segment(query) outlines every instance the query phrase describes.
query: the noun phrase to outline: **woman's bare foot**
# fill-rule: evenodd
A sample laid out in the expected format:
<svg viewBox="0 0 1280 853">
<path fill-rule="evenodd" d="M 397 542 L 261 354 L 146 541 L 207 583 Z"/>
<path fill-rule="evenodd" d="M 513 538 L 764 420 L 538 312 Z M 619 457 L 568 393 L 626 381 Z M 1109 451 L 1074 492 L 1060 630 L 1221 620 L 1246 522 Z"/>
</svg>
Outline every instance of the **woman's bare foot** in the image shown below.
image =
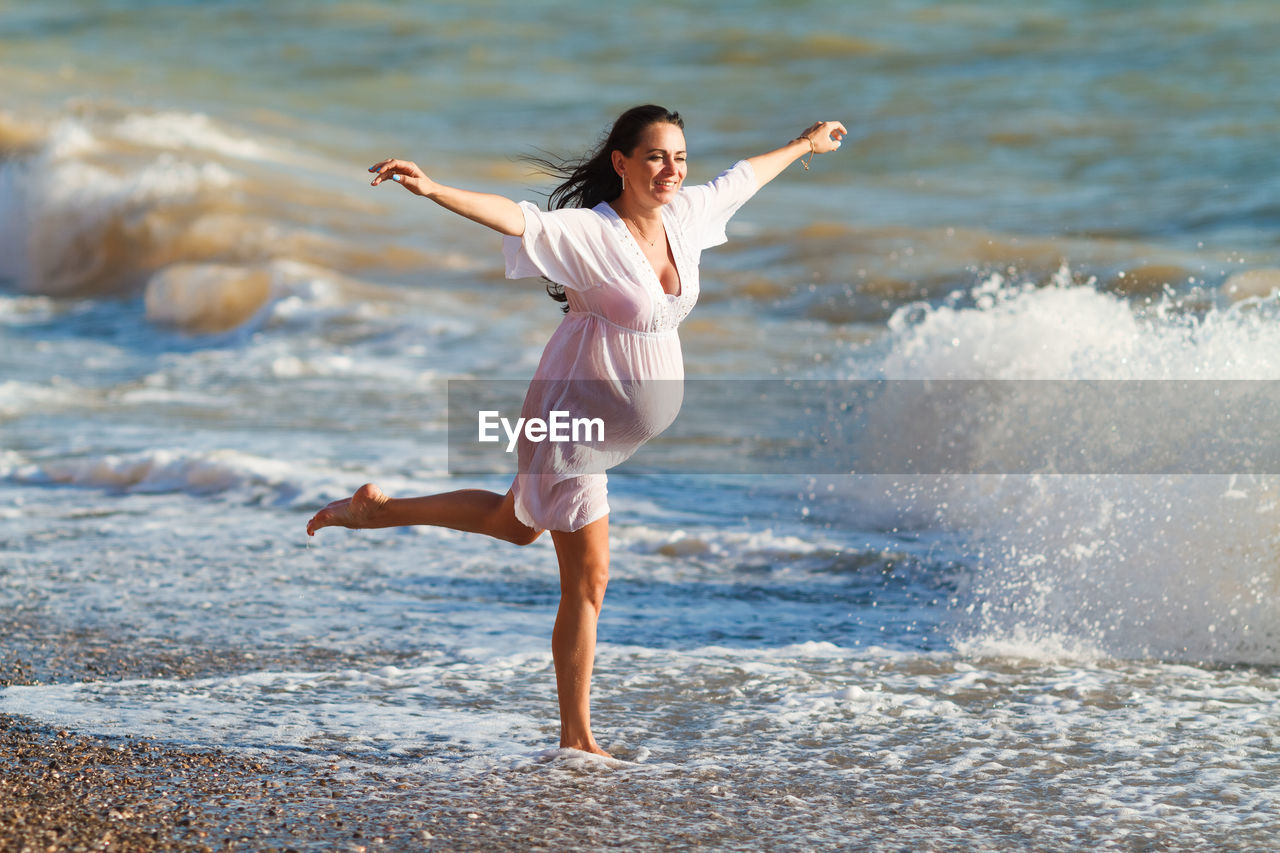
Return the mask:
<svg viewBox="0 0 1280 853">
<path fill-rule="evenodd" d="M 587 741 L 583 742 L 571 743 L 562 738 L 561 745 L 561 749 L 572 749 L 612 759 L 614 757 L 602 749 L 595 741 L 593 737 L 589 737 Z"/>
<path fill-rule="evenodd" d="M 307 524 L 307 535 L 314 536 L 316 531 L 326 526 L 340 526 L 355 529 L 376 526 L 374 522 L 379 511 L 389 499 L 376 485 L 366 484 L 358 489 L 351 498 L 340 500 L 329 504 L 315 515 Z"/>
</svg>

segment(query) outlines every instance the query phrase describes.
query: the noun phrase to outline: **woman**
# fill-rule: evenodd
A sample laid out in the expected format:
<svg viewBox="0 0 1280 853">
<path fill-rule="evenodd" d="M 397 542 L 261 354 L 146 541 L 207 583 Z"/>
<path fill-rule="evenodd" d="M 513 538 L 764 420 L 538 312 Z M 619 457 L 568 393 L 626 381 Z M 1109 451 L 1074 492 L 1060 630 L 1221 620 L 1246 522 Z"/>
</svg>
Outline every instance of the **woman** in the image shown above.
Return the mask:
<svg viewBox="0 0 1280 853">
<path fill-rule="evenodd" d="M 388 181 L 503 234 L 507 277 L 543 276 L 553 297 L 567 303 L 565 317 L 547 345 L 525 401 L 523 416 L 544 416 L 554 409 L 608 410 L 604 440 L 593 446 L 519 442 L 520 470 L 506 495 L 473 489 L 400 500 L 386 497 L 375 485 L 364 485 L 351 498 L 325 506 L 308 524 L 308 535 L 325 526 L 376 528 L 424 524 L 482 533 L 520 545 L 532 543 L 544 530 L 551 530 L 560 570 L 561 598 L 552 637 L 561 722 L 561 746 L 606 756 L 591 732 L 589 702 L 597 623 L 609 575 L 608 511 L 604 468 L 623 460 L 670 423 L 679 407 L 679 394 L 647 393 L 655 385 L 678 388 L 684 371 L 676 328 L 695 303 L 699 290 L 697 266 L 701 250 L 725 242 L 725 223 L 744 202 L 798 158 L 837 150 L 847 129 L 839 122 L 817 122 L 781 148 L 740 162 L 708 185 L 683 189 L 688 163 L 681 117 L 663 108 L 651 105 L 632 108 L 619 117 L 602 147 L 579 164 L 540 163 L 565 180 L 550 196 L 550 212 L 500 196 L 452 188 L 434 181 L 412 162 L 390 158 L 371 167 L 373 187 Z"/>
</svg>

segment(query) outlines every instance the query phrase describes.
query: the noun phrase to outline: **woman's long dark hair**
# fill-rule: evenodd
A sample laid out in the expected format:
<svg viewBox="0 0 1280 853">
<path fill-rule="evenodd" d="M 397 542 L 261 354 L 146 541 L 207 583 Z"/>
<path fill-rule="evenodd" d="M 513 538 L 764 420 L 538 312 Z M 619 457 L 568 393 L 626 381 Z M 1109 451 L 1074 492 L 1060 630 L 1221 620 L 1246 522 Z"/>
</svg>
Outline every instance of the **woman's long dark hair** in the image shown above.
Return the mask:
<svg viewBox="0 0 1280 853">
<path fill-rule="evenodd" d="M 604 141 L 591 153 L 579 159 L 565 159 L 530 157 L 523 158 L 546 174 L 562 181 L 548 196 L 548 209 L 575 208 L 592 208 L 600 203 L 618 198 L 622 190 L 622 181 L 612 165 L 612 151 L 619 150 L 627 157 L 633 153 L 643 133 L 653 124 L 668 123 L 684 129 L 684 121 L 678 113 L 656 105 L 641 105 L 627 110 L 618 117 Z M 549 282 L 546 290 L 555 301 L 567 303 L 563 285 Z"/>
</svg>

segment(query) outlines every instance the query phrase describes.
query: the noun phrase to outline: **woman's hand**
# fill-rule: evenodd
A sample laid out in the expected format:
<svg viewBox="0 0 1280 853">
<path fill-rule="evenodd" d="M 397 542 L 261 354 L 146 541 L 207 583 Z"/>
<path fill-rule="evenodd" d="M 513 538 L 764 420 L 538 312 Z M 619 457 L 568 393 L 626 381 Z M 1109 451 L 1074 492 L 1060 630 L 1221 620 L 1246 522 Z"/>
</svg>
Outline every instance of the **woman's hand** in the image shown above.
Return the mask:
<svg viewBox="0 0 1280 853">
<path fill-rule="evenodd" d="M 464 190 L 444 185 L 432 180 L 414 162 L 389 158 L 376 164 L 368 170 L 376 174 L 370 184 L 375 187 L 386 181 L 397 182 L 414 194 L 428 198 L 444 208 L 506 235 L 521 237 L 525 226 L 524 213 L 517 203 L 501 196 Z"/>
<path fill-rule="evenodd" d="M 800 135 L 811 142 L 814 153 L 830 153 L 839 149 L 843 138 L 848 132 L 844 125 L 837 121 L 827 121 L 823 122 L 816 122 Z"/>
<path fill-rule="evenodd" d="M 847 135 L 847 129 L 840 121 L 822 121 L 815 123 L 784 146 L 768 153 L 748 158 L 756 176 L 758 187 L 762 187 L 771 181 L 788 166 L 801 158 L 809 158 L 802 161 L 808 171 L 808 162 L 814 154 L 834 152 L 840 148 L 842 138 Z"/>
<path fill-rule="evenodd" d="M 413 193 L 422 196 L 428 196 L 437 186 L 416 164 L 411 161 L 395 159 L 388 159 L 371 166 L 369 171 L 375 173 L 371 186 L 377 186 L 381 183 L 389 180 L 400 184 Z"/>
</svg>

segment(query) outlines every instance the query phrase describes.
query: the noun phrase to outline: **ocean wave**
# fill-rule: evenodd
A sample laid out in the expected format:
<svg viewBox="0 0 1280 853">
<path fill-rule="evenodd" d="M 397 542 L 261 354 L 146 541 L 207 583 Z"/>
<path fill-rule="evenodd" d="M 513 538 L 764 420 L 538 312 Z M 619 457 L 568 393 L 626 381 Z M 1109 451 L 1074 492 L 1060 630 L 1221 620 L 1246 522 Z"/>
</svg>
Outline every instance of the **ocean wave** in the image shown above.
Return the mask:
<svg viewBox="0 0 1280 853">
<path fill-rule="evenodd" d="M 146 146 L 167 148 L 180 151 L 201 150 L 213 152 L 226 157 L 284 162 L 289 159 L 288 155 L 280 148 L 234 132 L 221 126 L 204 113 L 159 112 L 150 114 L 133 113 L 126 116 L 110 130 L 113 137 Z"/>
<path fill-rule="evenodd" d="M 883 488 L 886 499 L 906 512 L 932 517 L 934 524 L 964 533 L 973 572 L 961 598 L 957 633 L 976 648 L 1044 644 L 1059 648 L 1085 648 L 1120 656 L 1273 664 L 1280 662 L 1280 604 L 1274 567 L 1280 563 L 1280 482 L 1273 476 L 1026 475 L 897 478 Z M 1066 283 L 1044 287 L 1013 284 L 994 276 L 976 287 L 965 304 L 905 307 L 892 320 L 888 342 L 874 368 L 894 378 L 1072 380 L 1280 379 L 1280 298 L 1250 299 L 1226 308 L 1184 312 L 1171 296 L 1144 307 L 1092 287 Z M 1204 396 L 1188 396 L 1150 414 L 1150 451 L 1193 459 L 1203 453 Z M 1010 412 L 956 412 L 974 426 L 969 451 L 977 458 L 1010 451 L 1002 425 Z M 878 412 L 889 423 L 900 423 L 901 454 L 919 452 L 911 434 L 912 411 Z M 1102 430 L 1088 449 L 1099 458 L 1132 453 L 1131 447 L 1110 448 Z M 1109 412 L 1084 413 L 1083 417 L 1107 418 Z"/>
<path fill-rule="evenodd" d="M 790 561 L 836 550 L 832 543 L 820 543 L 793 535 L 776 533 L 771 530 L 735 531 L 708 528 L 696 531 L 663 529 L 631 524 L 620 530 L 617 535 L 620 545 L 636 553 L 648 553 L 677 558 L 695 556 L 737 561 L 749 560 Z"/>
<path fill-rule="evenodd" d="M 248 490 L 258 493 L 268 493 L 281 503 L 292 503 L 305 491 L 311 491 L 319 478 L 288 463 L 231 450 L 179 451 L 161 449 L 128 454 L 52 459 L 32 461 L 13 454 L 6 460 L 0 459 L 0 476 L 23 484 L 40 485 L 63 485 L 103 489 L 126 493 L 150 493 L 183 492 L 195 495 L 209 495 L 234 490 Z"/>
<path fill-rule="evenodd" d="M 1186 300 L 1167 293 L 1152 302 L 1134 303 L 1097 287 L 1092 279 L 1081 284 L 1064 263 L 1046 284 L 991 274 L 968 291 L 957 291 L 947 303 L 934 305 L 919 302 L 897 309 L 889 321 L 891 347 L 877 366 L 880 377 L 910 379 L 1223 380 L 1280 378 L 1280 297 L 1276 293 L 1280 278 L 1268 269 L 1233 278 L 1240 301 L 1227 307 L 1202 306 L 1194 296 Z"/>
<path fill-rule="evenodd" d="M 83 122 L 69 117 L 53 125 L 41 149 L 31 158 L 7 162 L 2 166 L 7 193 L 0 219 L 0 244 L 14 248 L 0 272 L 25 292 L 56 296 L 123 293 L 137 287 L 147 271 L 164 265 L 169 250 L 198 219 L 200 209 L 215 206 L 216 199 L 230 190 L 235 180 L 228 168 L 214 162 L 190 162 L 166 152 L 139 163 L 123 157 L 103 156 L 104 140 Z"/>
<path fill-rule="evenodd" d="M 352 217 L 386 212 L 335 189 L 347 165 L 331 163 L 295 145 L 290 149 L 200 113 L 158 112 L 90 104 L 41 124 L 0 115 L 0 192 L 0 285 L 26 294 L 59 297 L 120 297 L 148 290 L 148 315 L 158 322 L 200 332 L 229 329 L 250 321 L 270 296 L 267 282 L 281 262 L 302 263 L 340 277 L 366 269 L 471 268 L 475 263 L 452 247 L 436 257 L 412 247 L 368 245 L 351 233 L 361 227 Z M 287 163 L 292 180 L 282 183 L 278 179 L 282 163 Z"/>
<path fill-rule="evenodd" d="M 166 268 L 148 279 L 145 296 L 146 313 L 148 320 L 173 325 L 199 332 L 217 332 L 240 326 L 257 313 L 268 300 L 272 292 L 271 277 L 266 270 L 219 264 L 178 264 Z"/>
</svg>

